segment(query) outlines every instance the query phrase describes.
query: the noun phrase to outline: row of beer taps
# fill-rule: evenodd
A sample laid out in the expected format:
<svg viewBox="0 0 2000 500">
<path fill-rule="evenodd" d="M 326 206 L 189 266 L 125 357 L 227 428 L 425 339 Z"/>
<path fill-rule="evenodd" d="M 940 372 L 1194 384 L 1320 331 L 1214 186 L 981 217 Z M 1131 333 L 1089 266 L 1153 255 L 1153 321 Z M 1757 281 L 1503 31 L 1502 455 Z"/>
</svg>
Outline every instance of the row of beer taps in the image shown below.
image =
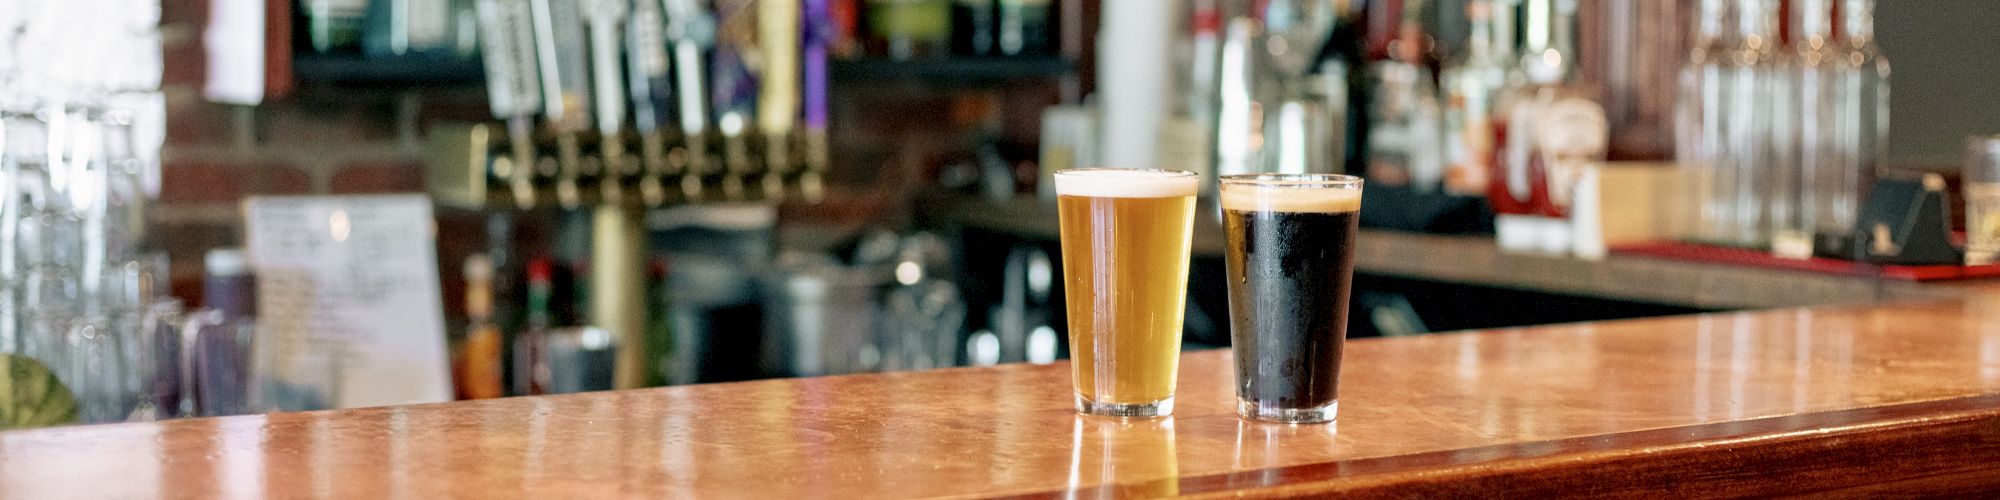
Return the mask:
<svg viewBox="0 0 2000 500">
<path fill-rule="evenodd" d="M 534 208 L 550 190 L 557 205 L 570 209 L 584 204 L 594 182 L 597 203 L 620 204 L 635 201 L 650 206 L 711 200 L 718 191 L 722 200 L 798 198 L 814 202 L 823 195 L 822 179 L 829 157 L 826 129 L 829 0 L 717 0 L 712 7 L 704 0 L 477 0 L 491 111 L 506 124 L 507 138 L 490 152 L 488 174 L 520 208 Z"/>
</svg>

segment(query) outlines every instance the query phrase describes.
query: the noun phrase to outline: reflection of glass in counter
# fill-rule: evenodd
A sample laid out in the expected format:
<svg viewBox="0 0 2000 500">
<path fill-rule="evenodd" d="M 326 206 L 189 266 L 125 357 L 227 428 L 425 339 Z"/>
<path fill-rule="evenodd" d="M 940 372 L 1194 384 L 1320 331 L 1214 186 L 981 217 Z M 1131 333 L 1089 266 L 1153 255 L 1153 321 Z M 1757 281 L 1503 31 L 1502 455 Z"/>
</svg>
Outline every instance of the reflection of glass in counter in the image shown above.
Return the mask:
<svg viewBox="0 0 2000 500">
<path fill-rule="evenodd" d="M 1079 416 L 1074 419 L 1069 484 L 1075 491 L 1073 497 L 1119 497 L 1152 498 L 1178 495 L 1180 491 L 1174 422 L 1172 418 L 1151 420 L 1097 419 Z"/>
<path fill-rule="evenodd" d="M 1969 140 L 1962 174 L 1967 236 L 1966 263 L 1970 265 L 1993 264 L 2000 255 L 2000 136 L 1975 137 Z"/>
<path fill-rule="evenodd" d="M 1082 169 L 1056 172 L 1060 234 L 1077 407 L 1080 412 L 1116 416 L 1165 416 L 1172 412 L 1185 301 L 1195 197 L 1199 181 L 1195 174 L 1175 171 L 1124 169 Z"/>
</svg>

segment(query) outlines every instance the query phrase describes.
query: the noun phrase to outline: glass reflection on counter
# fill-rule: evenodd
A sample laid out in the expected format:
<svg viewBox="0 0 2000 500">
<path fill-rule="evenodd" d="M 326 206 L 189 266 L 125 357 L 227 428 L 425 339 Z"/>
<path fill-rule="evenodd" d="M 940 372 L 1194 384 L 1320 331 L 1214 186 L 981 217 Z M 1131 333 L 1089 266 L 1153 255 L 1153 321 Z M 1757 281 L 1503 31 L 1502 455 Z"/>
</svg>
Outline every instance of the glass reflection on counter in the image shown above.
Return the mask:
<svg viewBox="0 0 2000 500">
<path fill-rule="evenodd" d="M 1173 417 L 1150 420 L 1142 419 L 1111 419 L 1079 415 L 1074 418 L 1068 498 L 1161 497 L 1179 495 L 1179 476 Z"/>
<path fill-rule="evenodd" d="M 1248 487 L 1277 483 L 1285 465 L 1297 463 L 1301 450 L 1310 449 L 1329 456 L 1339 450 L 1336 441 L 1338 422 L 1329 422 L 1324 425 L 1293 425 L 1238 419 L 1236 423 L 1235 453 L 1230 467 L 1244 472 L 1231 480 L 1230 485 Z M 1235 479 L 1245 479 L 1249 481 L 1241 483 Z"/>
</svg>

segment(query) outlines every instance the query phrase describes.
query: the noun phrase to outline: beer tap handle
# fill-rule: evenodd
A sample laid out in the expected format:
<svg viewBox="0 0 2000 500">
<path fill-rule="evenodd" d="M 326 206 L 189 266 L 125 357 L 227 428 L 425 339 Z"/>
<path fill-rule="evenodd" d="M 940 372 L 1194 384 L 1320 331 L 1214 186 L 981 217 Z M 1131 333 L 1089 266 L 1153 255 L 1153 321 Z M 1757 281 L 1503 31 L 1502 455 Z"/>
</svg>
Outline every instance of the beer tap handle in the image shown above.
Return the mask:
<svg viewBox="0 0 2000 500">
<path fill-rule="evenodd" d="M 517 207 L 525 210 L 533 208 L 537 202 L 534 181 L 537 171 L 538 158 L 532 130 L 534 125 L 531 118 L 527 116 L 514 116 L 507 119 L 507 124 L 512 155 L 511 166 L 508 178 L 510 190 Z"/>
<path fill-rule="evenodd" d="M 765 142 L 763 193 L 767 199 L 778 199 L 784 196 L 783 178 L 792 168 L 791 141 L 800 111 L 801 4 L 798 0 L 776 1 L 765 0 L 758 3 L 758 48 L 762 54 L 763 71 L 757 105 L 759 130 Z"/>
<path fill-rule="evenodd" d="M 504 172 L 495 172 L 508 181 L 515 204 L 522 209 L 532 208 L 536 202 L 532 181 L 535 171 L 532 116 L 543 106 L 541 85 L 537 71 L 532 8 L 528 0 L 480 0 L 475 6 L 481 33 L 483 60 L 489 88 L 489 104 L 495 116 L 506 121 L 513 154 Z"/>
<path fill-rule="evenodd" d="M 556 194 L 559 205 L 566 209 L 575 209 L 581 206 L 581 190 L 579 176 L 583 161 L 578 136 L 572 132 L 562 132 L 557 135 L 558 157 L 558 180 L 556 184 Z"/>
<path fill-rule="evenodd" d="M 822 196 L 821 175 L 828 166 L 830 153 L 827 134 L 828 118 L 828 51 L 833 39 L 830 0 L 805 0 L 803 17 L 802 90 L 805 150 L 803 171 L 798 180 L 801 197 L 808 202 L 818 202 Z"/>
<path fill-rule="evenodd" d="M 704 58 L 706 50 L 715 42 L 715 21 L 709 12 L 696 0 L 662 0 L 667 19 L 666 36 L 672 42 L 673 62 L 679 108 L 679 124 L 685 146 L 684 162 L 669 162 L 669 169 L 679 166 L 681 190 L 684 196 L 692 200 L 700 199 L 702 192 L 702 177 L 709 168 L 708 147 L 707 73 Z"/>
<path fill-rule="evenodd" d="M 648 206 L 657 207 L 666 203 L 667 191 L 664 178 L 667 174 L 667 159 L 665 141 L 661 127 L 671 113 L 672 103 L 666 98 L 671 91 L 672 79 L 661 5 L 655 0 L 633 0 L 626 31 L 627 83 L 631 99 L 633 121 L 640 140 L 640 163 L 642 167 L 639 189 L 642 201 Z"/>
<path fill-rule="evenodd" d="M 583 21 L 576 0 L 531 0 L 536 38 L 537 66 L 544 96 L 544 116 L 556 133 L 558 151 L 556 192 L 559 204 L 565 208 L 578 208 L 581 204 L 579 181 L 583 164 L 577 133 L 587 128 L 590 121 L 590 90 L 588 86 L 587 47 L 583 40 Z"/>
<path fill-rule="evenodd" d="M 746 120 L 742 113 L 735 111 L 725 111 L 718 121 L 721 134 L 723 138 L 725 171 L 721 183 L 724 198 L 728 200 L 743 200 L 744 177 L 749 169 L 749 146 L 745 136 Z"/>
<path fill-rule="evenodd" d="M 622 125 L 626 112 L 626 100 L 623 94 L 625 81 L 622 75 L 620 23 L 627 13 L 626 0 L 585 0 L 587 30 L 590 43 L 591 67 L 596 124 L 599 135 L 600 156 L 599 185 L 602 203 L 614 205 L 622 203 L 623 191 L 622 181 L 626 173 Z"/>
</svg>

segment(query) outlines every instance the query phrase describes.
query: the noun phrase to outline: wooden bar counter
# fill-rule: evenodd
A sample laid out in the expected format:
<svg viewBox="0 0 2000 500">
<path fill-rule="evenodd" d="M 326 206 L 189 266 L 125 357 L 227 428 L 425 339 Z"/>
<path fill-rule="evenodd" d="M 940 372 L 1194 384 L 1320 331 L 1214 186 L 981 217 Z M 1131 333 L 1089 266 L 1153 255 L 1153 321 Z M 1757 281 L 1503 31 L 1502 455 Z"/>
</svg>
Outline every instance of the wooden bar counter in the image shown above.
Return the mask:
<svg viewBox="0 0 2000 500">
<path fill-rule="evenodd" d="M 1234 417 L 1228 351 L 1192 352 L 1183 357 L 1176 417 L 1127 421 L 1073 413 L 1068 365 L 1029 365 L 740 383 L 460 403 L 0 432 L 0 498 L 270 497 L 435 498 L 571 498 L 638 497 L 741 498 L 979 496 L 1278 496 L 1323 493 L 1367 493 L 1432 496 L 1644 493 L 1677 497 L 1719 494 L 1965 492 L 2000 484 L 2000 301 L 1969 300 L 1883 306 L 1777 310 L 1352 341 L 1346 353 L 1339 424 L 1290 426 L 1242 422 Z"/>
</svg>

